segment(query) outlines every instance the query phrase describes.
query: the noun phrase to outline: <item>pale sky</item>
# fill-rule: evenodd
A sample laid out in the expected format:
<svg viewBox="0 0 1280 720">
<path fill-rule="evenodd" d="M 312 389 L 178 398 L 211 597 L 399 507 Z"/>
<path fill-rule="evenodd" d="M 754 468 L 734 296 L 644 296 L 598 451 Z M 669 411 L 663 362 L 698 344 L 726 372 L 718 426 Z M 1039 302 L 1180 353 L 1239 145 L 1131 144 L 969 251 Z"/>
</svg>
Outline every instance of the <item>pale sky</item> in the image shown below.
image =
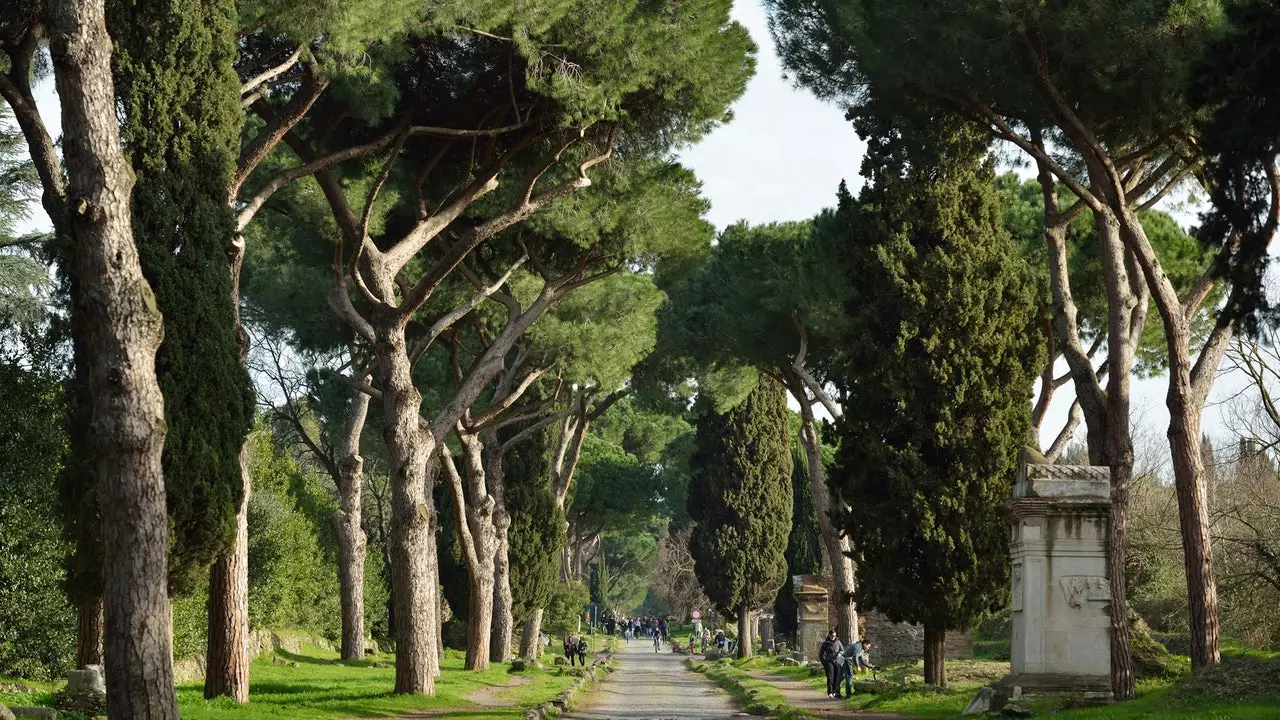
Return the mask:
<svg viewBox="0 0 1280 720">
<path fill-rule="evenodd" d="M 821 102 L 782 77 L 782 68 L 769 35 L 764 7 L 751 0 L 740 0 L 734 4 L 733 17 L 747 28 L 759 47 L 757 73 L 734 108 L 734 120 L 682 155 L 682 160 L 703 182 L 703 193 L 713 204 L 708 218 L 720 229 L 738 220 L 759 223 L 805 219 L 834 204 L 835 190 L 843 178 L 855 193 L 862 183 L 859 172 L 864 146 L 838 107 Z M 1165 377 L 1131 381 L 1133 421 L 1162 439 L 1168 420 Z M 1227 408 L 1220 403 L 1244 386 L 1240 378 L 1227 376 L 1217 380 L 1203 418 L 1204 431 L 1217 439 L 1228 440 Z M 1069 385 L 1058 391 L 1042 428 L 1042 443 L 1046 447 L 1064 424 L 1073 396 Z M 1160 322 L 1154 312 L 1147 322 Z M 1174 213 L 1182 221 L 1187 213 Z M 1083 426 L 1076 435 L 1083 439 Z"/>
</svg>

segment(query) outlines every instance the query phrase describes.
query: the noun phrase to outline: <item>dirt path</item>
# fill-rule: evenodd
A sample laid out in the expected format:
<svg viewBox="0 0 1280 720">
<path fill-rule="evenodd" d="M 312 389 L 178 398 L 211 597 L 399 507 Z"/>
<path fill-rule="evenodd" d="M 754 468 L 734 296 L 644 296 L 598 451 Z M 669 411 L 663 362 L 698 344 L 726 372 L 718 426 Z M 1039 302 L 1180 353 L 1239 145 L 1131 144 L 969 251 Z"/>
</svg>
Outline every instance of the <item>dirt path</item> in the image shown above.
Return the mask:
<svg viewBox="0 0 1280 720">
<path fill-rule="evenodd" d="M 616 669 L 603 684 L 589 694 L 567 718 L 574 720 L 722 720 L 746 715 L 738 711 L 730 697 L 704 677 L 687 669 L 684 664 L 685 656 L 672 654 L 666 646 L 661 653 L 654 653 L 651 644 L 634 643 L 620 648 L 615 658 Z"/>
<path fill-rule="evenodd" d="M 826 697 L 822 690 L 813 687 L 806 680 L 797 680 L 782 676 L 761 672 L 751 672 L 752 676 L 770 683 L 783 695 L 787 703 L 794 707 L 824 720 L 854 719 L 859 720 L 912 720 L 908 716 L 870 711 L 858 711 L 844 708 L 841 700 Z"/>
</svg>

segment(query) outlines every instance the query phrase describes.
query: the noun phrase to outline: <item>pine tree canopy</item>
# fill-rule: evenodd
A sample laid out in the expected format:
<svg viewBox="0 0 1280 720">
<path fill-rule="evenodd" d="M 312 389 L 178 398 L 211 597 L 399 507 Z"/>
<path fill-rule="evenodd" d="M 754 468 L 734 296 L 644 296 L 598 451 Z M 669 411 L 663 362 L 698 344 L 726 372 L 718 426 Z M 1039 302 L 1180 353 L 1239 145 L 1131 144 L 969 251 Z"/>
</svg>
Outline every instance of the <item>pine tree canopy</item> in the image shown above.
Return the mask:
<svg viewBox="0 0 1280 720">
<path fill-rule="evenodd" d="M 860 606 L 879 609 L 896 621 L 904 620 L 938 628 L 962 629 L 983 613 L 1001 607 L 1007 597 L 1007 524 L 1002 507 L 1009 499 L 1017 449 L 1028 440 L 1032 382 L 1044 360 L 1038 332 L 1038 298 L 1033 275 L 1003 228 L 989 164 L 977 153 L 959 148 L 938 163 L 912 165 L 876 176 L 856 201 L 846 196 L 839 211 L 855 293 L 848 305 L 851 327 L 837 379 L 846 415 L 837 423 L 839 450 L 831 481 L 843 495 L 860 499 L 855 510 L 838 518 L 850 537 L 859 579 L 856 596 Z"/>
<path fill-rule="evenodd" d="M 789 430 L 785 390 L 763 375 L 754 390 L 737 406 L 720 415 L 705 408 L 697 423 L 697 449 L 691 461 L 693 475 L 688 500 L 689 513 L 696 524 L 690 543 L 697 577 L 708 596 L 723 612 L 735 613 L 744 605 L 755 609 L 772 601 L 785 579 L 787 539 L 792 526 L 792 473 Z"/>
</svg>

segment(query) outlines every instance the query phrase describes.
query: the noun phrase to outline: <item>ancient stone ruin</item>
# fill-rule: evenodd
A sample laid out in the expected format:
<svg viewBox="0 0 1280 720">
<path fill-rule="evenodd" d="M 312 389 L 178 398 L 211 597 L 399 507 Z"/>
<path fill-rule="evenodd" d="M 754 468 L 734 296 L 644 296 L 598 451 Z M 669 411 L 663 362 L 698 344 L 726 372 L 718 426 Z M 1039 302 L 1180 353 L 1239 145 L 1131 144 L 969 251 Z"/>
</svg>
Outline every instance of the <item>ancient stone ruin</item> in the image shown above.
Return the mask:
<svg viewBox="0 0 1280 720">
<path fill-rule="evenodd" d="M 1110 586 L 1107 577 L 1110 510 L 1110 481 L 1107 467 L 1051 465 L 1035 450 L 1025 449 L 1020 459 L 1011 505 L 1013 524 L 1010 547 L 1012 628 L 1011 673 L 996 687 L 993 699 L 994 709 L 1025 696 L 1069 694 L 1079 699 L 1103 702 L 1110 700 Z"/>
</svg>

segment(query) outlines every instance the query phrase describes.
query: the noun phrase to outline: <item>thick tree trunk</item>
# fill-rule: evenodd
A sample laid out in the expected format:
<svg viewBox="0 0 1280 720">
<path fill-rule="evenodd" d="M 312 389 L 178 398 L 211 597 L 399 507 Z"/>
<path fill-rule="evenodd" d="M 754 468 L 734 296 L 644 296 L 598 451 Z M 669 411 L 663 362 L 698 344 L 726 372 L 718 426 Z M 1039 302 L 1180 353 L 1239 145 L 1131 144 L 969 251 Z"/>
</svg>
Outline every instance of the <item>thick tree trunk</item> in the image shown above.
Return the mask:
<svg viewBox="0 0 1280 720">
<path fill-rule="evenodd" d="M 936 628 L 926 624 L 924 628 L 924 680 L 926 684 L 941 688 L 946 688 L 945 655 L 945 640 L 946 630 Z"/>
<path fill-rule="evenodd" d="M 542 654 L 541 633 L 544 610 L 539 608 L 532 611 L 531 617 L 523 623 L 523 634 L 520 647 L 520 657 L 531 663 L 539 661 Z"/>
<path fill-rule="evenodd" d="M 396 677 L 395 693 L 434 695 L 436 652 L 436 588 L 431 567 L 435 557 L 435 540 L 431 525 L 431 506 L 426 495 L 426 469 L 428 458 L 433 454 L 434 439 L 420 427 L 421 396 L 413 384 L 403 327 L 397 317 L 378 324 L 376 345 L 384 419 L 384 438 L 389 452 L 389 467 L 392 490 L 392 510 L 390 540 L 395 601 Z"/>
<path fill-rule="evenodd" d="M 175 720 L 179 717 L 173 683 L 171 607 L 167 593 L 168 521 L 161 459 L 165 436 L 163 399 L 155 373 L 155 355 L 163 336 L 162 317 L 140 267 L 129 221 L 133 175 L 121 154 L 111 67 L 111 42 L 106 32 L 103 0 L 50 0 L 46 5 L 50 30 L 50 48 L 61 107 L 70 230 L 80 291 L 74 300 L 84 312 L 92 402 L 91 445 L 96 453 L 104 548 L 104 652 L 109 714 L 118 720 Z"/>
<path fill-rule="evenodd" d="M 510 572 L 509 547 L 509 532 L 510 520 L 502 510 L 498 510 L 495 525 L 495 537 L 494 568 L 495 574 L 493 616 L 492 620 L 491 659 L 498 662 L 508 662 L 511 658 L 514 620 L 513 615 L 513 601 Z"/>
<path fill-rule="evenodd" d="M 90 665 L 103 665 L 103 651 L 102 647 L 104 626 L 103 619 L 103 601 L 100 598 L 84 602 L 78 606 L 76 667 L 82 669 Z"/>
<path fill-rule="evenodd" d="M 369 396 L 363 393 L 356 393 L 338 461 L 340 508 L 332 517 L 338 545 L 342 624 L 341 659 L 346 660 L 362 660 L 364 656 L 364 574 L 366 558 L 367 539 L 362 527 L 362 499 L 363 459 L 359 453 L 361 436 L 367 415 Z"/>
<path fill-rule="evenodd" d="M 738 608 L 738 631 L 739 637 L 737 658 L 751 658 L 753 654 L 752 613 L 749 605 L 743 605 Z"/>
<path fill-rule="evenodd" d="M 838 528 L 831 514 L 836 511 L 849 511 L 843 499 L 834 498 L 827 484 L 816 420 L 803 381 L 793 369 L 783 367 L 783 372 L 789 389 L 801 407 L 802 439 L 808 463 L 812 498 L 824 547 L 824 558 L 828 562 L 832 577 L 832 595 L 836 602 L 838 636 L 846 642 L 853 643 L 857 638 L 858 630 L 856 606 L 853 600 L 855 581 L 853 561 L 849 555 L 849 541 Z"/>
<path fill-rule="evenodd" d="M 1169 360 L 1169 384 L 1166 401 L 1171 416 L 1167 432 L 1174 474 L 1188 595 L 1192 667 L 1197 670 L 1220 661 L 1218 607 L 1201 447 L 1200 418 L 1210 382 L 1197 389 L 1192 380 L 1193 360 L 1190 349 L 1190 324 L 1181 300 L 1159 264 L 1138 218 L 1126 206 L 1117 210 L 1123 236 L 1142 269 L 1162 320 Z M 1217 361 L 1213 367 L 1204 369 L 1212 376 L 1217 370 Z"/>
<path fill-rule="evenodd" d="M 241 447 L 240 462 L 244 488 L 243 497 L 236 518 L 237 531 L 233 547 L 228 554 L 218 559 L 211 567 L 208 608 L 208 629 L 204 697 L 210 699 L 225 695 L 241 705 L 249 701 L 249 659 L 247 643 L 249 626 L 248 607 L 248 545 L 247 512 L 251 486 L 251 478 L 248 468 L 248 446 Z"/>
<path fill-rule="evenodd" d="M 469 577 L 470 596 L 468 610 L 468 641 L 466 655 L 465 668 L 469 670 L 487 670 L 490 665 L 490 644 L 494 606 L 494 580 L 491 572 L 487 575 L 479 573 L 474 574 Z"/>
</svg>

